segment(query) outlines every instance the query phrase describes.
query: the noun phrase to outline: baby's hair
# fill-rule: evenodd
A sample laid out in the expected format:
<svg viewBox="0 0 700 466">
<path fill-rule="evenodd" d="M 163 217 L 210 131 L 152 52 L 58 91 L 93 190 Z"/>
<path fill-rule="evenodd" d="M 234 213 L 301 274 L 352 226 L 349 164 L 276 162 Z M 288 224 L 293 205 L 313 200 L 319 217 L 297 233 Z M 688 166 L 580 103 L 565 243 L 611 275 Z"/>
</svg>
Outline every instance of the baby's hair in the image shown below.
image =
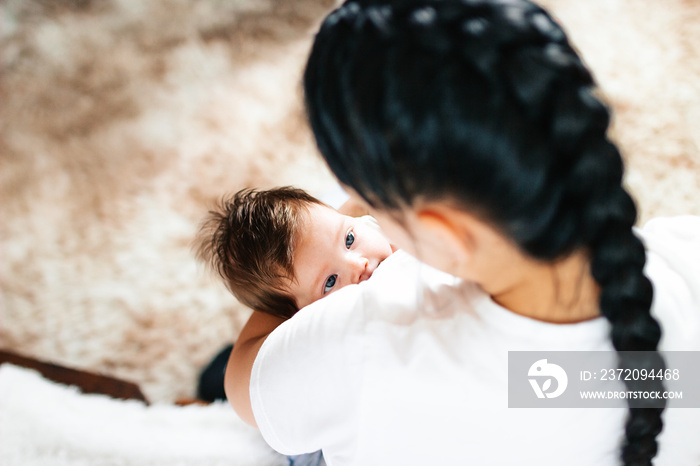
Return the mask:
<svg viewBox="0 0 700 466">
<path fill-rule="evenodd" d="M 293 258 L 298 239 L 298 232 L 305 222 L 309 206 L 323 203 L 302 190 L 290 187 L 282 187 L 266 190 L 245 189 L 222 198 L 215 209 L 211 210 L 200 228 L 195 245 L 197 258 L 208 264 L 222 277 L 227 287 L 239 301 L 252 309 L 278 316 L 288 318 L 298 311 L 297 303 L 287 290 L 289 285 L 294 279 Z"/>
<path fill-rule="evenodd" d="M 476 213 L 514 241 L 528 256 L 551 261 L 581 250 L 589 252 L 592 275 L 600 287 L 599 309 L 611 325 L 611 339 L 616 351 L 650 351 L 639 368 L 659 370 L 665 363 L 657 351 L 662 329 L 650 313 L 653 289 L 643 272 L 646 250 L 632 229 L 637 217 L 636 205 L 622 185 L 623 165 L 618 149 L 607 138 L 610 113 L 595 95 L 593 77 L 569 43 L 564 31 L 543 9 L 525 0 L 379 0 L 347 2 L 326 18 L 317 36 L 304 75 L 306 107 L 319 149 L 337 178 L 360 194 L 371 205 L 396 212 L 423 200 L 454 202 Z M 662 431 L 662 408 L 647 408 L 644 402 L 630 409 L 620 456 L 625 465 L 649 465 L 657 452 L 656 436 Z M 640 381 L 626 381 L 628 390 L 638 390 Z M 653 380 L 654 390 L 664 389 L 661 380 Z M 620 358 L 621 368 L 629 364 Z"/>
</svg>

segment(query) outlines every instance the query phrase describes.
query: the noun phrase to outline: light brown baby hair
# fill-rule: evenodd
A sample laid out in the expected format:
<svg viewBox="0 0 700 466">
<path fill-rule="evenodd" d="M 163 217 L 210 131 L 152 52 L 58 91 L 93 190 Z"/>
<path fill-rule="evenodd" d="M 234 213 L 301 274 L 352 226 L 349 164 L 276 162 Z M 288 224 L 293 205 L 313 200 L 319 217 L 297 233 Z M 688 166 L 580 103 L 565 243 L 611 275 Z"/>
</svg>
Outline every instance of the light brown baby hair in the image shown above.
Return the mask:
<svg viewBox="0 0 700 466">
<path fill-rule="evenodd" d="M 293 296 L 286 289 L 294 278 L 293 257 L 298 238 L 297 232 L 303 227 L 308 207 L 315 204 L 324 206 L 322 202 L 302 190 L 291 187 L 281 187 L 267 190 L 245 189 L 221 199 L 216 208 L 210 211 L 200 228 L 195 245 L 197 257 L 211 266 L 223 279 L 227 287 L 240 302 L 253 309 L 282 317 L 290 317 L 299 310 Z"/>
</svg>

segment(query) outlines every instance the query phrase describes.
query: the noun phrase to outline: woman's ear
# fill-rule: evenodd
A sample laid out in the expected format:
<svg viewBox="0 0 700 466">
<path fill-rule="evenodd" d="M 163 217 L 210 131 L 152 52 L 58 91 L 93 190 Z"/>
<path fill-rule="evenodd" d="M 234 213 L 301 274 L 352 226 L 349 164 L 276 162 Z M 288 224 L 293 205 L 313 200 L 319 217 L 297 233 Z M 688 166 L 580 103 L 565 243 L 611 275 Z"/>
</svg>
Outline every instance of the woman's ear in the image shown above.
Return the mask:
<svg viewBox="0 0 700 466">
<path fill-rule="evenodd" d="M 415 218 L 417 246 L 416 253 L 421 260 L 437 268 L 457 276 L 468 278 L 471 263 L 478 243 L 476 237 L 478 233 L 474 217 L 461 210 L 441 205 L 430 205 L 417 210 Z"/>
</svg>

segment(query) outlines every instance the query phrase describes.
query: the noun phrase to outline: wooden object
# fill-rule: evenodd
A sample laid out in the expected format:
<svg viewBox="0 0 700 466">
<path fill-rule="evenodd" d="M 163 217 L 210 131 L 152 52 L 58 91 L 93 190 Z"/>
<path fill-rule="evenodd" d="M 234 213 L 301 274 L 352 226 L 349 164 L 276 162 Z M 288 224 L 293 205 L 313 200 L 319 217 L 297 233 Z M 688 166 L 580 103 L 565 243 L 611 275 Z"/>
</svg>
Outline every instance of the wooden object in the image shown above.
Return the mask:
<svg viewBox="0 0 700 466">
<path fill-rule="evenodd" d="M 51 363 L 41 361 L 14 353 L 0 350 L 0 364 L 7 363 L 35 370 L 45 378 L 61 384 L 76 386 L 85 394 L 102 394 L 118 399 L 135 399 L 148 404 L 147 400 L 137 385 L 131 382 L 82 370 L 73 369 Z"/>
</svg>

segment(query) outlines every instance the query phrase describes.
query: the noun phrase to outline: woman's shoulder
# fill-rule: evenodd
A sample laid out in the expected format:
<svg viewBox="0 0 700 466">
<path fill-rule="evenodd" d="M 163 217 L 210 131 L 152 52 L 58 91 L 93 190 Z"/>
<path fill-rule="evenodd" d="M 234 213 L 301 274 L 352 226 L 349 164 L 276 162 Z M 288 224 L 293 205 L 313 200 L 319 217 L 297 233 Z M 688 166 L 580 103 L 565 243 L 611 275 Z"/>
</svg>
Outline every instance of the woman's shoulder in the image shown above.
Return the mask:
<svg viewBox="0 0 700 466">
<path fill-rule="evenodd" d="M 365 309 L 371 314 L 366 316 L 369 320 L 390 322 L 395 321 L 401 325 L 405 325 L 420 319 L 435 317 L 443 314 L 451 309 L 469 307 L 471 294 L 467 292 L 477 289 L 474 285 L 454 276 L 434 268 L 420 261 L 403 250 L 398 250 L 380 265 L 370 280 L 367 281 L 362 297 Z"/>
<path fill-rule="evenodd" d="M 657 217 L 650 220 L 639 230 L 643 237 L 658 238 L 666 238 L 675 237 L 683 239 L 685 241 L 700 241 L 700 216 L 694 215 L 679 215 L 681 216 L 663 217 Z"/>
<path fill-rule="evenodd" d="M 449 274 L 433 268 L 421 262 L 411 255 L 402 250 L 398 250 L 382 262 L 377 268 L 370 279 L 359 284 L 347 286 L 301 310 L 293 319 L 296 326 L 323 328 L 327 331 L 344 336 L 354 333 L 365 333 L 369 325 L 410 325 L 422 319 L 436 317 L 445 318 L 447 313 L 454 313 L 457 308 L 462 311 L 470 306 L 470 299 L 477 291 L 475 286 Z"/>
<path fill-rule="evenodd" d="M 647 250 L 647 273 L 657 275 L 656 279 L 664 279 L 663 273 L 677 279 L 681 279 L 694 286 L 695 294 L 700 294 L 700 216 L 658 217 L 650 221 L 642 228 L 637 230 Z"/>
<path fill-rule="evenodd" d="M 662 325 L 663 333 L 661 348 L 665 350 L 700 350 L 700 216 L 685 216 L 656 218 L 647 223 L 638 233 L 647 248 L 647 264 L 645 270 L 654 287 L 654 298 L 652 312 Z"/>
<path fill-rule="evenodd" d="M 657 218 L 650 221 L 642 228 L 637 231 L 646 247 L 648 260 L 647 273 L 655 275 L 657 279 L 664 281 L 665 277 L 683 280 L 692 286 L 695 295 L 700 295 L 700 216 L 687 216 Z"/>
</svg>

